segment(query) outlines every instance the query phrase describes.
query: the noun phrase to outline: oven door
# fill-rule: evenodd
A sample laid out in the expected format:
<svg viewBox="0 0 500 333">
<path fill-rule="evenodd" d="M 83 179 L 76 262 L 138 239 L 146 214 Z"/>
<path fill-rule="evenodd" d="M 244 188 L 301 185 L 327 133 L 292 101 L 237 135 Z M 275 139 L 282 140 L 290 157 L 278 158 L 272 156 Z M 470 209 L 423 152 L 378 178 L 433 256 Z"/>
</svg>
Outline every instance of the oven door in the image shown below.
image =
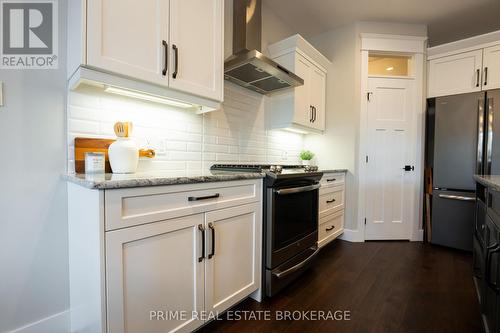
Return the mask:
<svg viewBox="0 0 500 333">
<path fill-rule="evenodd" d="M 307 249 L 316 246 L 318 229 L 318 208 L 319 184 L 310 184 L 310 185 L 282 188 L 268 188 L 268 201 L 268 221 L 267 226 L 268 230 L 267 248 L 271 251 L 267 251 L 266 266 L 271 269 L 281 264 Z"/>
</svg>

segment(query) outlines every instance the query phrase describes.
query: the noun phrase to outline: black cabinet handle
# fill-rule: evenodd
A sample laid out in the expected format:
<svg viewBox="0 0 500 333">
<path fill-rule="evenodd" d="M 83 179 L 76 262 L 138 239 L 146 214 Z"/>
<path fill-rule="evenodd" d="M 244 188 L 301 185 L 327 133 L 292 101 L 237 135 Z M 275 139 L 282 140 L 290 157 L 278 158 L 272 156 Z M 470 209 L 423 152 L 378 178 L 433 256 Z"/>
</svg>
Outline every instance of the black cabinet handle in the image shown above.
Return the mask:
<svg viewBox="0 0 500 333">
<path fill-rule="evenodd" d="M 202 223 L 198 225 L 198 230 L 201 231 L 202 243 L 202 252 L 201 257 L 198 258 L 198 262 L 202 262 L 205 257 L 205 228 Z"/>
<path fill-rule="evenodd" d="M 164 48 L 164 58 L 165 56 L 164 63 L 164 67 L 162 71 L 162 75 L 165 76 L 166 76 L 168 68 L 168 45 L 166 41 L 164 40 L 163 39 L 162 44 Z"/>
<path fill-rule="evenodd" d="M 217 193 L 216 194 L 207 196 L 195 197 L 188 197 L 188 201 L 197 201 L 210 199 L 219 198 L 221 194 Z"/>
<path fill-rule="evenodd" d="M 317 111 L 315 106 L 313 106 L 313 111 L 314 117 L 313 121 L 314 123 L 317 119 Z"/>
<path fill-rule="evenodd" d="M 174 57 L 175 55 L 174 62 L 174 72 L 172 73 L 172 77 L 175 79 L 177 77 L 178 71 L 179 53 L 178 48 L 174 43 L 172 46 L 172 47 L 174 51 Z"/>
<path fill-rule="evenodd" d="M 476 76 L 477 74 L 476 83 L 476 87 L 479 87 L 480 83 L 480 69 L 477 69 L 477 71 Z"/>
<path fill-rule="evenodd" d="M 336 181 L 336 178 L 330 178 L 332 179 L 328 179 L 325 181 L 330 182 Z"/>
<path fill-rule="evenodd" d="M 310 121 L 312 124 L 313 120 L 313 107 L 314 106 L 310 105 Z"/>
<path fill-rule="evenodd" d="M 482 85 L 487 85 L 488 77 L 488 67 L 485 67 L 484 70 L 484 84 Z"/>
<path fill-rule="evenodd" d="M 212 243 L 211 249 L 211 253 L 208 255 L 208 259 L 211 259 L 215 254 L 215 229 L 213 223 L 209 223 L 208 226 L 211 231 Z"/>
<path fill-rule="evenodd" d="M 500 247 L 497 243 L 487 248 L 486 255 L 485 276 L 485 280 L 488 285 L 496 291 L 499 293 L 500 289 L 498 285 L 498 281 L 494 281 L 494 282 L 490 280 L 491 260 L 492 254 L 500 251 Z"/>
<path fill-rule="evenodd" d="M 335 199 L 330 199 L 332 200 L 327 200 L 326 203 L 332 203 L 336 201 Z"/>
<path fill-rule="evenodd" d="M 330 226 L 332 227 L 328 227 L 324 230 L 326 231 L 330 231 L 334 229 L 336 227 L 334 226 Z"/>
</svg>

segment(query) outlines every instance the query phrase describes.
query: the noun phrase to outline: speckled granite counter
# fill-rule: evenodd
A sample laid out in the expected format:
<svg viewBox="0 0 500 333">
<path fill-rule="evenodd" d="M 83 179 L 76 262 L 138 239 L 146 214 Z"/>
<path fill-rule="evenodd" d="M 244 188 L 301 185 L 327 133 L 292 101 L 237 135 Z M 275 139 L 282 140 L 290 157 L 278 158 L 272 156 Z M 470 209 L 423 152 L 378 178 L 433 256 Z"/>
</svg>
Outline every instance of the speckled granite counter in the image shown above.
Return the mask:
<svg viewBox="0 0 500 333">
<path fill-rule="evenodd" d="M 478 182 L 487 187 L 491 188 L 495 190 L 500 191 L 500 175 L 474 175 L 474 179 Z"/>
<path fill-rule="evenodd" d="M 348 169 L 321 169 L 318 171 L 325 173 L 347 173 Z"/>
<path fill-rule="evenodd" d="M 206 171 L 205 172 L 189 173 L 184 176 L 177 176 L 163 172 L 149 172 L 130 174 L 65 174 L 62 178 L 68 181 L 90 189 L 112 189 L 138 187 L 153 186 L 186 184 L 229 181 L 238 180 L 263 178 L 265 174 L 259 173 L 242 172 Z"/>
</svg>

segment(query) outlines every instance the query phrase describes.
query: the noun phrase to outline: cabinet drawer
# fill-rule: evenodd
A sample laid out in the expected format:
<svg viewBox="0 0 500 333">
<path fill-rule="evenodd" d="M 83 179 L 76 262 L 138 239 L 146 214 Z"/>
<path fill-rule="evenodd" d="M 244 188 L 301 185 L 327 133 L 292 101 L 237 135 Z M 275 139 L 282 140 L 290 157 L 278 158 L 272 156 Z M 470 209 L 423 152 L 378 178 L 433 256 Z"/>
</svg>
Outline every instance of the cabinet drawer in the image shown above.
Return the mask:
<svg viewBox="0 0 500 333">
<path fill-rule="evenodd" d="M 344 189 L 341 185 L 336 187 L 324 188 L 320 189 L 319 202 L 319 217 L 321 218 L 325 216 L 329 215 L 343 209 L 344 207 Z"/>
<path fill-rule="evenodd" d="M 343 211 L 342 211 L 335 214 L 328 216 L 319 220 L 320 223 L 318 233 L 318 244 L 320 247 L 326 244 L 334 239 L 343 232 L 343 223 L 344 215 Z"/>
<path fill-rule="evenodd" d="M 322 186 L 328 186 L 326 185 L 336 186 L 344 184 L 345 180 L 345 174 L 343 173 L 325 173 L 322 178 L 320 182 Z"/>
<path fill-rule="evenodd" d="M 262 180 L 255 181 L 241 181 L 187 185 L 179 185 L 110 190 L 105 191 L 105 225 L 106 231 L 178 217 L 223 208 L 259 201 L 262 194 Z"/>
</svg>

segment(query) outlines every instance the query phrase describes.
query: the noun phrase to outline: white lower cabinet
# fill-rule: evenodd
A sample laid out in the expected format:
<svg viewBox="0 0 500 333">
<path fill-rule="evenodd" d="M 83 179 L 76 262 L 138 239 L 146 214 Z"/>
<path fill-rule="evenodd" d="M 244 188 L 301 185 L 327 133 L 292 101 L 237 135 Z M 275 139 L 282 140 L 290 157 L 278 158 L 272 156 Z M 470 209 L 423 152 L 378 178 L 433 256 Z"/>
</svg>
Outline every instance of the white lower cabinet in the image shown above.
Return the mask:
<svg viewBox="0 0 500 333">
<path fill-rule="evenodd" d="M 202 324 L 195 315 L 204 309 L 205 262 L 197 260 L 202 252 L 198 227 L 204 224 L 203 213 L 191 216 L 108 232 L 106 238 L 106 276 L 108 333 L 131 332 L 143 332 L 158 333 L 184 331 L 191 331 Z M 185 320 L 163 320 L 158 314 L 167 312 L 187 314 Z"/>
<path fill-rule="evenodd" d="M 258 290 L 261 284 L 262 212 L 262 179 L 194 185 L 180 185 L 99 191 L 86 189 L 74 184 L 68 184 L 69 207 L 71 332 L 147 333 L 190 332 Z M 123 214 L 108 215 L 104 212 L 113 207 L 117 196 L 121 198 L 122 206 L 115 207 L 115 213 L 119 211 L 125 212 L 133 208 L 124 198 L 132 197 L 139 201 L 141 194 L 145 198 L 152 196 L 152 207 L 156 210 L 140 210 L 145 223 L 128 226 L 123 223 L 121 228 L 106 231 L 107 221 L 112 215 L 118 220 L 111 224 L 119 227 Z M 165 196 L 169 201 L 178 202 L 176 195 L 187 203 L 173 215 L 168 205 L 164 207 L 153 199 Z M 233 188 L 254 188 L 247 195 L 234 197 Z M 162 207 L 172 217 L 153 221 L 155 214 L 160 214 L 157 207 Z M 218 194 L 206 196 L 205 192 Z"/>
<path fill-rule="evenodd" d="M 259 288 L 260 274 L 261 250 L 260 219 L 261 210 L 259 204 L 252 204 L 206 213 L 206 219 L 208 234 L 206 266 L 205 312 L 220 313 L 233 305 Z"/>
<path fill-rule="evenodd" d="M 344 218 L 345 196 L 345 173 L 325 173 L 320 181 L 321 185 L 319 192 L 318 246 L 322 247 L 334 240 L 344 232 Z"/>
</svg>

